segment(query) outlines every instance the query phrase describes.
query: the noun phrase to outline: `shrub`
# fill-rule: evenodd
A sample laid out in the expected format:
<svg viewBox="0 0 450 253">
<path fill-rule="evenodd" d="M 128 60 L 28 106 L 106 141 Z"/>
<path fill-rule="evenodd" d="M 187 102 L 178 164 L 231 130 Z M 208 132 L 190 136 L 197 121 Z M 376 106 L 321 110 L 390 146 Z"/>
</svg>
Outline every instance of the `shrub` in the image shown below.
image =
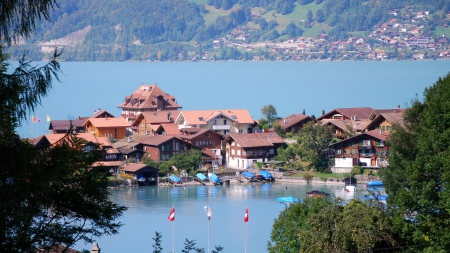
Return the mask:
<svg viewBox="0 0 450 253">
<path fill-rule="evenodd" d="M 332 174 L 331 168 L 328 168 L 324 170 L 323 173 L 326 174 Z"/>
<path fill-rule="evenodd" d="M 303 177 L 308 183 L 313 179 L 314 175 L 314 174 L 310 172 L 307 172 L 303 174 Z"/>
<path fill-rule="evenodd" d="M 362 167 L 360 166 L 354 166 L 351 171 L 352 176 L 353 175 L 362 174 Z"/>
<path fill-rule="evenodd" d="M 364 173 L 363 171 L 364 175 L 370 176 L 368 175 L 372 175 L 372 170 L 370 169 L 364 169 Z"/>
</svg>

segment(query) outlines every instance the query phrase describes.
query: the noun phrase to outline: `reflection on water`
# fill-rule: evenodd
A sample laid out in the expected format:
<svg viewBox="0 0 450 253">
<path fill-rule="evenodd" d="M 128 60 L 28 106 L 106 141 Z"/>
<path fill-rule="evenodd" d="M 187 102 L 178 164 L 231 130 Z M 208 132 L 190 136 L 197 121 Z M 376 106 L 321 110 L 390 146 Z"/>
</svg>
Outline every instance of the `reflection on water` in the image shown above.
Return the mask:
<svg viewBox="0 0 450 253">
<path fill-rule="evenodd" d="M 208 223 L 204 207 L 210 205 L 212 212 L 212 217 L 209 222 L 210 240 L 211 250 L 215 244 L 225 247 L 223 252 L 244 252 L 245 242 L 245 225 L 243 221 L 246 205 L 249 210 L 248 235 L 248 252 L 267 253 L 266 247 L 274 220 L 286 206 L 277 202 L 276 198 L 286 196 L 304 199 L 307 191 L 316 190 L 324 191 L 334 196 L 349 199 L 360 196 L 363 187 L 358 187 L 356 193 L 346 193 L 341 186 L 333 186 L 306 184 L 258 183 L 246 183 L 218 186 L 198 186 L 164 187 L 152 186 L 111 190 L 111 200 L 119 204 L 130 207 L 119 221 L 125 225 L 119 230 L 120 234 L 96 239 L 103 252 L 150 252 L 156 230 L 162 233 L 162 240 L 163 252 L 169 252 L 172 248 L 172 231 L 175 235 L 175 252 L 182 252 L 184 239 L 195 240 L 198 246 L 207 250 L 208 240 Z M 173 205 L 175 209 L 175 223 L 166 220 Z M 90 249 L 91 245 L 79 245 L 76 249 Z"/>
</svg>

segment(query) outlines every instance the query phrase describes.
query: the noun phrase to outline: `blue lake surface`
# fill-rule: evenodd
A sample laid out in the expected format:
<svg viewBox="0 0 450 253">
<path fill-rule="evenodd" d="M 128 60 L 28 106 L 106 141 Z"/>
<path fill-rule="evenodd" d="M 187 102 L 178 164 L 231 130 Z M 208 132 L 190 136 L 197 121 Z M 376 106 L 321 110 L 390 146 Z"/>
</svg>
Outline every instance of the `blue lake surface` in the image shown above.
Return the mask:
<svg viewBox="0 0 450 253">
<path fill-rule="evenodd" d="M 186 110 L 217 109 L 248 109 L 255 121 L 262 117 L 260 109 L 267 104 L 274 105 L 280 117 L 285 117 L 293 113 L 300 113 L 305 109 L 307 115 L 321 116 L 322 110 L 327 112 L 335 108 L 356 107 L 389 108 L 404 107 L 417 95 L 421 99 L 424 88 L 431 86 L 441 77 L 450 72 L 450 61 L 379 61 L 313 62 L 62 62 L 61 67 L 63 72 L 60 76 L 61 83 L 55 83 L 52 90 L 33 115 L 40 117 L 41 123 L 31 124 L 31 118 L 24 122 L 18 132 L 23 137 L 33 137 L 48 132 L 49 123 L 44 120 L 48 114 L 52 120 L 74 118 L 80 116 L 90 116 L 100 107 L 119 117 L 121 111 L 116 107 L 142 83 L 147 84 L 157 83 L 164 91 L 175 96 L 179 104 Z"/>
<path fill-rule="evenodd" d="M 208 226 L 206 205 L 211 207 L 212 215 L 209 226 L 209 233 L 210 251 L 216 244 L 224 247 L 224 252 L 236 253 L 245 251 L 245 232 L 248 225 L 247 253 L 262 253 L 267 252 L 267 243 L 270 239 L 270 235 L 274 220 L 285 207 L 285 204 L 277 203 L 276 198 L 286 196 L 291 196 L 302 199 L 306 198 L 306 192 L 313 190 L 321 190 L 341 198 L 348 199 L 359 197 L 363 191 L 364 186 L 357 186 L 357 193 L 346 193 L 341 186 L 336 186 L 316 184 L 288 184 L 276 183 L 242 183 L 220 186 L 159 187 L 155 186 L 117 189 L 111 190 L 111 201 L 130 207 L 119 220 L 125 225 L 119 229 L 120 234 L 95 239 L 104 253 L 121 252 L 152 252 L 154 241 L 156 231 L 161 232 L 163 252 L 172 252 L 172 234 L 174 230 L 175 252 L 181 252 L 184 248 L 185 239 L 195 240 L 197 247 L 204 248 L 207 253 L 208 241 Z M 173 205 L 175 209 L 175 219 L 174 223 L 167 220 Z M 246 206 L 248 206 L 249 214 L 249 223 L 244 223 L 244 217 Z M 74 247 L 79 250 L 84 248 L 90 250 L 91 246 L 82 244 Z"/>
</svg>

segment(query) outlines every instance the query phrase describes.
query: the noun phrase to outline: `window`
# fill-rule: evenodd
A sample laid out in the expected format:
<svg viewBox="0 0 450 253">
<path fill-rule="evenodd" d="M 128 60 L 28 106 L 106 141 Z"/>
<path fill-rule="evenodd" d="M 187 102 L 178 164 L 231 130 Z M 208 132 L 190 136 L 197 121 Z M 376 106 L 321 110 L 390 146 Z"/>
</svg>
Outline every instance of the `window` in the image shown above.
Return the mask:
<svg viewBox="0 0 450 253">
<path fill-rule="evenodd" d="M 269 149 L 268 152 L 268 154 L 274 154 L 274 149 Z"/>
<path fill-rule="evenodd" d="M 237 150 L 237 155 L 241 155 L 241 150 Z"/>
<path fill-rule="evenodd" d="M 381 130 L 384 131 L 385 131 L 385 126 L 381 126 Z"/>
<path fill-rule="evenodd" d="M 352 154 L 356 155 L 354 154 L 356 154 L 356 149 L 352 149 Z"/>
<path fill-rule="evenodd" d="M 262 150 L 258 150 L 258 155 L 262 155 Z"/>
<path fill-rule="evenodd" d="M 235 155 L 235 150 L 233 148 L 231 151 L 232 156 L 233 155 Z"/>
<path fill-rule="evenodd" d="M 337 152 L 338 155 L 341 155 L 342 154 L 342 150 L 340 149 L 338 149 Z"/>
<path fill-rule="evenodd" d="M 161 147 L 161 151 L 165 151 L 165 146 L 163 144 Z"/>
<path fill-rule="evenodd" d="M 231 146 L 235 146 L 235 142 L 233 141 L 231 144 Z"/>
<path fill-rule="evenodd" d="M 205 132 L 205 137 L 210 137 L 210 133 L 208 131 L 206 134 Z"/>
<path fill-rule="evenodd" d="M 350 154 L 350 150 L 348 149 L 344 151 L 346 151 L 346 154 Z"/>
<path fill-rule="evenodd" d="M 227 120 L 223 120 L 223 125 L 227 125 Z"/>
<path fill-rule="evenodd" d="M 239 129 L 239 133 L 242 134 L 243 133 L 243 129 Z"/>
<path fill-rule="evenodd" d="M 253 151 L 248 151 L 248 155 L 251 155 L 249 156 L 253 155 Z"/>
</svg>

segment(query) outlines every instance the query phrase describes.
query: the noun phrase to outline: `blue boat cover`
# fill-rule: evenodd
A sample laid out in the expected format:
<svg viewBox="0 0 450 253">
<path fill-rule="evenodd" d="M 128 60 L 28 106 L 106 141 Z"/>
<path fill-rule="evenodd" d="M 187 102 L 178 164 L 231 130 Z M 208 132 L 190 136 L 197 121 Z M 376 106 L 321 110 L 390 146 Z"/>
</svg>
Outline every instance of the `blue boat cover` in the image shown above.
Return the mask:
<svg viewBox="0 0 450 253">
<path fill-rule="evenodd" d="M 246 171 L 242 173 L 243 176 L 247 178 L 253 179 L 255 176 L 253 173 Z"/>
<path fill-rule="evenodd" d="M 170 175 L 169 178 L 173 181 L 177 183 L 181 183 L 181 179 L 174 175 Z"/>
<path fill-rule="evenodd" d="M 370 187 L 379 186 L 383 186 L 383 182 L 381 181 L 370 181 L 366 183 L 366 186 Z"/>
<path fill-rule="evenodd" d="M 212 175 L 211 173 L 209 177 L 210 181 L 211 181 L 215 184 L 222 184 L 222 182 L 219 177 L 215 174 L 212 173 Z"/>
<path fill-rule="evenodd" d="M 272 175 L 267 171 L 263 170 L 261 172 L 260 170 L 260 175 L 265 179 L 273 179 Z"/>
<path fill-rule="evenodd" d="M 198 178 L 203 181 L 207 179 L 207 177 L 202 173 L 198 173 L 196 174 L 197 178 Z"/>
<path fill-rule="evenodd" d="M 385 202 L 387 200 L 388 196 L 383 194 L 377 194 L 373 195 L 362 195 L 363 199 L 368 200 L 378 200 L 382 202 Z"/>
<path fill-rule="evenodd" d="M 299 203 L 302 201 L 299 199 L 295 198 L 291 196 L 287 196 L 285 197 L 281 197 L 277 198 L 277 201 L 281 203 L 287 203 L 285 202 L 292 203 Z"/>
</svg>

